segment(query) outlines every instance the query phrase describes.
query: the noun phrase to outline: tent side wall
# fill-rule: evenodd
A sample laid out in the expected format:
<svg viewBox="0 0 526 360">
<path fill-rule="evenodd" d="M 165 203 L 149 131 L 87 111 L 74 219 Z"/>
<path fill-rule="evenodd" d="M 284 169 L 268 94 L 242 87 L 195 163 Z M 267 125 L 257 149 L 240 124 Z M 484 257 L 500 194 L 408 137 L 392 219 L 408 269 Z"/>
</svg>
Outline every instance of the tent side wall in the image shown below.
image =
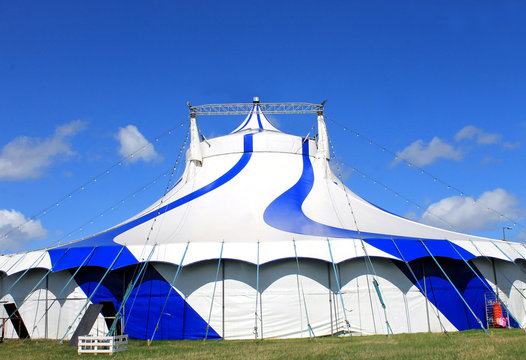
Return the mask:
<svg viewBox="0 0 526 360">
<path fill-rule="evenodd" d="M 377 280 L 389 323 L 394 333 L 404 333 L 450 331 L 478 328 L 478 324 L 454 289 L 456 287 L 476 315 L 484 321 L 484 294 L 489 291 L 462 261 L 443 258 L 437 259 L 454 283 L 450 284 L 430 258 L 417 259 L 408 264 L 395 260 L 371 257 L 376 275 L 371 270 L 366 258 L 359 257 L 334 265 L 325 261 L 305 258 L 276 260 L 260 266 L 254 264 L 230 259 L 202 261 L 183 267 L 173 289 L 169 289 L 179 266 L 166 263 L 151 263 L 123 308 L 125 331 L 135 338 L 146 339 L 152 337 L 155 326 L 160 325 L 154 339 L 195 339 L 204 337 L 208 321 L 210 326 L 208 338 L 243 339 L 309 337 L 309 326 L 317 337 L 347 332 L 346 318 L 354 334 L 387 334 L 386 320 L 377 291 L 373 285 L 373 280 Z M 19 277 L 20 273 L 0 278 L 0 300 L 6 303 L 15 303 L 32 338 L 60 339 L 71 324 L 73 332 L 82 316 L 72 325 L 74 319 L 91 295 L 93 304 L 111 300 L 117 310 L 121 304 L 126 287 L 133 277 L 135 266 L 129 266 L 111 272 L 94 294 L 96 285 L 102 276 L 104 268 L 88 267 L 78 272 L 66 289 L 62 291 L 75 269 L 51 273 L 33 292 L 29 293 L 47 272 L 41 269 L 33 269 L 12 288 L 9 294 L 5 293 Z M 522 327 L 526 320 L 524 291 L 526 287 L 526 276 L 521 266 L 507 261 L 478 258 L 470 261 L 490 287 L 495 290 L 495 273 L 500 296 Z M 91 333 L 105 333 L 108 328 L 101 313 Z M 9 320 L 5 325 L 5 336 L 10 339 L 19 337 Z M 0 317 L 8 317 L 5 308 L 0 306 Z"/>
</svg>

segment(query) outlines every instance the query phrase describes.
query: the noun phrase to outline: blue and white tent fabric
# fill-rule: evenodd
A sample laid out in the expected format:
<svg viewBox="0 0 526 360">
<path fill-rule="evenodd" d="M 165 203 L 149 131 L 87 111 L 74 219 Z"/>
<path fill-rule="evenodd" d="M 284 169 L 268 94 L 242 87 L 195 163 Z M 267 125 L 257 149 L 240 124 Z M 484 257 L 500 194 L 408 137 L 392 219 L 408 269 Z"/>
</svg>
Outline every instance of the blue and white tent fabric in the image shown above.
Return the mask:
<svg viewBox="0 0 526 360">
<path fill-rule="evenodd" d="M 187 154 L 185 172 L 175 186 L 162 198 L 134 217 L 106 231 L 65 245 L 36 251 L 0 256 L 0 304 L 15 304 L 31 338 L 68 338 L 79 324 L 88 304 L 112 303 L 126 334 L 139 339 L 227 339 L 284 338 L 346 334 L 375 334 L 462 330 L 488 326 L 487 299 L 500 300 L 508 313 L 511 326 L 525 327 L 526 248 L 523 244 L 478 237 L 428 226 L 394 215 L 376 207 L 350 191 L 330 170 L 327 133 L 322 114 L 318 116 L 318 138 L 304 138 L 283 133 L 273 126 L 256 102 L 249 115 L 231 134 L 200 142 L 194 118 L 191 125 L 191 144 Z M 91 334 L 109 333 L 113 324 L 101 314 Z M 18 333 L 10 321 L 5 322 L 7 337 L 17 337 Z M 0 317 L 11 317 L 6 307 L 1 306 Z"/>
</svg>

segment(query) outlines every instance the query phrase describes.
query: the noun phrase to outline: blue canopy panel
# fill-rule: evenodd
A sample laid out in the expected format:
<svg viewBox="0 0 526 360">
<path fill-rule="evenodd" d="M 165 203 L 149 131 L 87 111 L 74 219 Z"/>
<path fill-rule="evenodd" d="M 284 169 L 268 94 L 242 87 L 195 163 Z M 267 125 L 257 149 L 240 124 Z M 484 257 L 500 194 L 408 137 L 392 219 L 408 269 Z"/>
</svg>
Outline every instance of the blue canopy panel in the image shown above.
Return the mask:
<svg viewBox="0 0 526 360">
<path fill-rule="evenodd" d="M 125 326 L 124 330 L 131 338 L 140 339 L 150 339 L 160 317 L 159 327 L 155 336 L 155 340 L 170 339 L 203 339 L 206 333 L 207 323 L 175 290 L 171 291 L 168 299 L 168 296 L 171 286 L 153 267 L 149 266 L 145 271 L 143 277 L 137 283 L 127 300 L 124 307 L 124 320 Z M 92 302 L 97 303 L 104 301 L 112 301 L 116 309 L 120 308 L 124 296 L 125 286 L 131 281 L 128 277 L 131 272 L 124 269 L 110 272 L 95 294 L 92 294 L 104 273 L 104 269 L 81 269 L 74 278 L 88 297 L 93 295 Z M 208 339 L 217 339 L 221 338 L 215 330 L 210 327 L 208 333 Z M 167 305 L 162 314 L 160 314 L 166 301 Z"/>
<path fill-rule="evenodd" d="M 423 240 L 411 238 L 392 237 L 394 238 L 365 238 L 364 241 L 369 244 L 401 260 L 404 260 L 408 262 L 421 258 L 430 257 L 429 253 L 423 245 L 423 241 L 433 256 L 438 257 L 446 257 L 459 260 L 464 260 L 468 261 L 476 257 L 476 256 L 459 246 L 447 240 Z"/>
<path fill-rule="evenodd" d="M 120 251 L 123 246 L 115 244 L 112 246 L 84 247 L 64 248 L 60 248 L 49 250 L 48 252 L 50 256 L 53 271 L 59 271 L 74 268 L 81 266 L 95 266 L 108 269 Z M 128 249 L 125 247 L 113 266 L 113 269 L 115 269 L 139 263 Z"/>
</svg>

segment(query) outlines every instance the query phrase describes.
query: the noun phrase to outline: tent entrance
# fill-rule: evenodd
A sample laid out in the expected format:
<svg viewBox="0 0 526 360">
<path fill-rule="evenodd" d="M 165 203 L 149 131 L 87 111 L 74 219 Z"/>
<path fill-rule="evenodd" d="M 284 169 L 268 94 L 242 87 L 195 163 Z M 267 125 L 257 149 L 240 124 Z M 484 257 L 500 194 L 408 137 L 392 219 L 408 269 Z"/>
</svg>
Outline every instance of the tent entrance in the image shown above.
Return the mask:
<svg viewBox="0 0 526 360">
<path fill-rule="evenodd" d="M 17 334 L 20 339 L 24 339 L 29 338 L 29 334 L 21 316 L 15 303 L 4 303 L 4 308 L 7 313 L 9 317 L 4 321 L 1 322 L 3 323 L 2 330 L 2 338 L 3 340 L 5 328 L 4 328 L 6 320 L 10 320 Z"/>
<path fill-rule="evenodd" d="M 99 304 L 103 306 L 101 311 L 107 325 L 108 329 L 110 329 L 117 314 L 117 312 L 114 304 L 113 301 L 100 301 Z M 121 323 L 119 320 L 116 325 L 115 331 L 115 335 L 122 335 L 121 328 Z"/>
</svg>

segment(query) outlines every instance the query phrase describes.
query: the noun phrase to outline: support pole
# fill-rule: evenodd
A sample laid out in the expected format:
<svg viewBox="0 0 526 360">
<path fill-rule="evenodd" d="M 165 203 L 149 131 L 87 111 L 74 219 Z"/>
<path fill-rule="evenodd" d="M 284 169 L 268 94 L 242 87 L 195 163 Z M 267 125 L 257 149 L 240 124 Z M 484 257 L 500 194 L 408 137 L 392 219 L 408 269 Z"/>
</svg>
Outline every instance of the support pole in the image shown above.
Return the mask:
<svg viewBox="0 0 526 360">
<path fill-rule="evenodd" d="M 424 294 L 426 299 L 428 299 L 427 292 L 427 288 L 425 270 L 425 266 L 423 262 L 421 262 L 421 266 L 424 284 Z M 428 328 L 428 332 L 431 332 L 430 327 L 429 307 L 429 302 L 426 302 L 426 313 Z"/>
<path fill-rule="evenodd" d="M 427 295 L 426 282 L 423 263 L 422 266 L 422 271 L 424 283 L 424 289 L 422 289 L 418 283 L 418 279 L 416 275 L 410 265 L 406 260 L 398 246 L 393 237 L 391 239 L 397 250 L 402 260 L 403 260 L 413 277 L 416 285 L 419 290 L 424 294 L 426 301 L 426 312 L 428 328 L 428 332 L 430 332 L 430 322 L 428 304 L 429 306 L 429 300 Z M 439 316 L 438 309 L 436 314 L 439 322 L 445 334 L 449 336 L 449 334 L 445 328 Z"/>
<path fill-rule="evenodd" d="M 210 324 L 213 307 L 216 289 L 217 283 L 218 278 L 222 260 L 223 249 L 224 245 L 224 240 L 221 244 L 221 248 L 218 263 L 214 285 L 210 308 L 209 313 L 206 330 L 205 334 L 205 338 L 203 340 L 203 344 L 205 344 L 207 339 L 210 327 Z"/>
<path fill-rule="evenodd" d="M 381 304 L 383 309 L 386 326 L 387 334 L 388 338 L 390 338 L 392 331 L 387 315 L 386 307 L 383 301 L 378 283 L 376 279 L 377 275 L 374 266 L 366 249 L 363 239 L 360 237 L 362 248 L 371 267 L 371 269 L 374 275 L 373 282 L 373 284 L 375 288 Z"/>
<path fill-rule="evenodd" d="M 495 285 L 495 292 L 498 298 L 498 288 L 497 277 L 496 272 L 495 263 L 494 259 L 491 259 L 491 262 L 493 273 Z"/>
<path fill-rule="evenodd" d="M 345 305 L 344 302 L 339 279 L 334 261 L 334 260 L 331 247 L 330 240 L 327 238 L 328 245 L 332 264 L 339 293 L 344 317 L 346 326 L 349 334 L 349 338 L 352 339 L 351 329 L 350 328 L 350 324 L 347 318 Z"/>
<path fill-rule="evenodd" d="M 297 253 L 296 244 L 294 238 L 293 241 L 295 255 L 297 267 L 297 277 L 298 289 L 299 293 L 301 287 L 301 293 L 305 310 L 306 317 L 309 334 L 309 338 L 312 340 L 313 338 L 317 341 L 315 334 L 311 326 L 309 318 L 307 306 L 304 291 L 300 277 L 301 275 L 299 261 Z"/>
<path fill-rule="evenodd" d="M 225 337 L 225 271 L 226 263 L 224 259 L 223 258 L 221 267 L 222 271 L 222 334 L 223 340 Z"/>
<path fill-rule="evenodd" d="M 184 251 L 176 272 L 172 281 L 170 285 L 170 288 L 168 292 L 167 297 L 165 301 L 159 317 L 158 319 L 152 335 L 148 344 L 149 346 L 154 341 L 155 335 L 159 327 L 160 323 L 161 320 L 165 310 L 168 303 L 168 301 L 172 291 L 174 288 L 179 275 L 182 269 L 184 260 L 189 246 L 189 242 L 188 241 Z"/>
<path fill-rule="evenodd" d="M 328 288 L 329 304 L 330 316 L 331 336 L 334 335 L 333 321 L 332 296 L 331 276 L 330 275 L 330 265 L 331 264 L 327 263 L 328 283 Z"/>
<path fill-rule="evenodd" d="M 258 336 L 258 313 L 259 293 L 259 272 L 260 268 L 259 249 L 260 244 L 258 240 L 257 247 L 257 252 L 256 283 L 256 292 L 255 313 L 255 317 L 254 322 L 255 320 L 254 330 L 255 340 L 257 340 Z"/>
</svg>

